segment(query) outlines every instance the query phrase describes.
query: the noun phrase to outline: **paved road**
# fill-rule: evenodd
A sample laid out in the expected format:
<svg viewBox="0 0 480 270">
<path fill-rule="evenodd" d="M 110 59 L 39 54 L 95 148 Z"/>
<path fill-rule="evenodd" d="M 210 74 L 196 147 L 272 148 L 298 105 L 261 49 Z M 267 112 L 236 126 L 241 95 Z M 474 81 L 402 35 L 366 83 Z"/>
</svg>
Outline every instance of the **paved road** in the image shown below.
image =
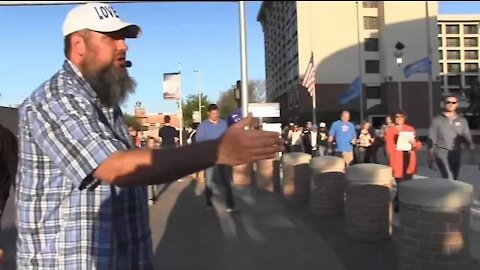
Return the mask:
<svg viewBox="0 0 480 270">
<path fill-rule="evenodd" d="M 177 182 L 164 186 L 157 204 L 150 206 L 150 215 L 156 270 L 230 270 L 245 269 L 251 270 L 287 269 L 364 270 L 396 270 L 396 248 L 392 241 L 378 244 L 362 244 L 350 240 L 345 236 L 344 216 L 334 216 L 322 217 L 311 214 L 306 204 L 286 202 L 279 194 L 273 194 L 249 187 L 235 187 L 236 201 L 243 211 L 233 214 L 226 214 L 224 204 L 224 198 L 217 189 L 214 199 L 215 211 L 205 211 L 205 201 L 203 195 L 203 184 L 190 180 L 181 183 Z M 14 212 L 12 200 L 10 200 L 2 223 L 4 228 L 0 235 L 1 244 L 5 250 L 7 259 L 0 269 L 15 269 L 14 264 L 15 243 Z M 464 166 L 461 177 L 467 182 L 475 184 L 478 193 L 480 174 L 476 166 Z M 480 248 L 475 243 L 480 243 L 480 232 L 471 231 L 472 252 L 480 256 Z M 422 167 L 418 173 L 429 176 L 439 173 Z"/>
</svg>

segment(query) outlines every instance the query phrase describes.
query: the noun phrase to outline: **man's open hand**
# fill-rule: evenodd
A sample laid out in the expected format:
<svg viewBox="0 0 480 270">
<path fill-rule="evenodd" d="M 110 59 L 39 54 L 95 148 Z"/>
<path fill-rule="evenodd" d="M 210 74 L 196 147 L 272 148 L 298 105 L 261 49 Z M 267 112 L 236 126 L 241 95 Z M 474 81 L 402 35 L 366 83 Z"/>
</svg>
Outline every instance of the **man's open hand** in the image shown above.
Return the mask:
<svg viewBox="0 0 480 270">
<path fill-rule="evenodd" d="M 284 150 L 284 143 L 279 133 L 250 129 L 252 130 L 245 130 L 245 127 L 249 126 L 252 122 L 252 116 L 250 115 L 228 128 L 224 135 L 223 135 L 219 146 L 217 164 L 238 165 L 248 163 L 252 161 L 274 158 L 277 153 Z"/>
</svg>

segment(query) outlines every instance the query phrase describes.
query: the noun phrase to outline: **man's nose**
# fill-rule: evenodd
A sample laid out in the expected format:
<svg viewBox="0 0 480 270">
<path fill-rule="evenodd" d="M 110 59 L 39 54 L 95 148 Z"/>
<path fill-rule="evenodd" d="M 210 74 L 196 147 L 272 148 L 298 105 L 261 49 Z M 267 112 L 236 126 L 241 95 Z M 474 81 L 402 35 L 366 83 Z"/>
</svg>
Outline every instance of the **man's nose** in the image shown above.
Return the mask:
<svg viewBox="0 0 480 270">
<path fill-rule="evenodd" d="M 125 39 L 120 39 L 118 40 L 117 41 L 117 48 L 119 51 L 124 52 L 128 51 L 128 46 L 126 44 Z"/>
</svg>

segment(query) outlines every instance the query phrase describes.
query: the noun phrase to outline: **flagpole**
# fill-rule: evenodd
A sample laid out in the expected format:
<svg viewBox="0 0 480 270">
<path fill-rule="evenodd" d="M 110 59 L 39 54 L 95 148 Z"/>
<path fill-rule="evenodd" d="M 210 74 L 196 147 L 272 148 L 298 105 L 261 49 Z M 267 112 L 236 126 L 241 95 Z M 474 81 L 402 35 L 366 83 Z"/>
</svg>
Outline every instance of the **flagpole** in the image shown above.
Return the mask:
<svg viewBox="0 0 480 270">
<path fill-rule="evenodd" d="M 431 124 L 431 122 L 433 118 L 433 96 L 432 75 L 432 69 L 433 65 L 431 65 L 431 66 L 428 73 L 428 85 L 429 105 L 429 121 Z M 427 49 L 428 57 L 432 62 L 432 53 L 431 42 L 430 29 L 429 16 L 429 12 L 428 1 L 425 1 L 426 13 L 427 43 Z"/>
<path fill-rule="evenodd" d="M 356 1 L 356 5 L 357 25 L 357 37 L 358 57 L 359 68 L 360 88 L 360 95 L 359 99 L 360 105 L 360 122 L 361 124 L 364 120 L 364 104 L 363 99 L 364 101 L 363 94 L 363 80 L 362 63 L 361 50 L 360 33 L 359 14 L 359 10 L 358 1 Z"/>
<path fill-rule="evenodd" d="M 183 145 L 183 106 L 181 86 L 181 80 L 182 82 L 181 75 L 181 63 L 178 63 L 178 71 L 180 79 L 179 82 L 179 101 L 180 121 L 179 125 L 180 131 L 179 133 L 180 145 Z"/>
<path fill-rule="evenodd" d="M 312 124 L 317 125 L 318 125 L 316 117 L 316 79 L 315 77 L 314 79 L 314 84 L 311 97 L 312 97 Z M 312 68 L 314 68 L 316 70 L 315 65 L 315 63 L 313 57 L 312 35 L 312 14 L 311 16 L 312 5 L 313 4 L 309 3 L 310 6 L 309 11 L 309 15 L 310 25 L 309 23 L 310 37 L 309 35 L 311 50 Z M 315 74 L 314 76 L 316 77 L 316 71 Z"/>
<path fill-rule="evenodd" d="M 318 125 L 316 117 L 316 78 L 314 83 L 312 97 L 312 124 L 317 125 Z M 313 59 L 313 51 L 312 53 L 312 61 Z M 313 65 L 315 65 L 315 63 L 313 60 Z M 316 76 L 316 71 L 315 74 L 314 76 Z M 314 68 L 314 67 L 315 66 L 311 67 Z"/>
</svg>

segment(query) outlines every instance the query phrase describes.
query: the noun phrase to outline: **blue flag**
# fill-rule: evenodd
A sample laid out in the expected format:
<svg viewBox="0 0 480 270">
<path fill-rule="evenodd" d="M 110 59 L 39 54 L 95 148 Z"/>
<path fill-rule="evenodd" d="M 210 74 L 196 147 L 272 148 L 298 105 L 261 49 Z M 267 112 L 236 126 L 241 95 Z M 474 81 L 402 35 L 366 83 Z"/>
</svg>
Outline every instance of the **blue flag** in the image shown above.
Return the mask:
<svg viewBox="0 0 480 270">
<path fill-rule="evenodd" d="M 348 103 L 349 101 L 354 99 L 360 96 L 362 88 L 362 83 L 360 77 L 361 76 L 358 76 L 343 93 L 339 96 L 339 101 L 338 99 L 339 104 L 344 105 Z"/>
<path fill-rule="evenodd" d="M 406 78 L 407 78 L 414 74 L 419 73 L 430 73 L 432 64 L 430 59 L 428 57 L 421 59 L 408 65 L 404 68 L 404 74 Z"/>
</svg>

